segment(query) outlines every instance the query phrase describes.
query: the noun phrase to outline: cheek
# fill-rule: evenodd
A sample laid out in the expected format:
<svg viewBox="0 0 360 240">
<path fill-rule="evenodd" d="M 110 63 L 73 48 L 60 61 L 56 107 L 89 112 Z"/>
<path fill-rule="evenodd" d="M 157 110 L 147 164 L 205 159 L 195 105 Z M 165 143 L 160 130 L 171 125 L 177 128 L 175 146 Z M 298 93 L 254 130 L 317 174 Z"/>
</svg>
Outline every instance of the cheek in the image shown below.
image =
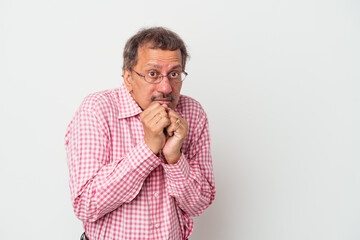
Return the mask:
<svg viewBox="0 0 360 240">
<path fill-rule="evenodd" d="M 173 92 L 175 94 L 178 96 L 180 93 L 182 85 L 182 83 L 178 83 L 178 84 L 172 86 Z"/>
<path fill-rule="evenodd" d="M 141 100 L 142 99 L 144 99 L 142 100 L 146 102 L 150 101 L 151 97 L 155 95 L 156 95 L 156 90 L 151 88 L 144 88 L 143 90 L 139 92 Z"/>
<path fill-rule="evenodd" d="M 149 95 L 153 92 L 153 87 L 145 84 L 143 83 L 137 83 L 136 86 L 137 93 L 140 98 L 144 98 Z"/>
</svg>

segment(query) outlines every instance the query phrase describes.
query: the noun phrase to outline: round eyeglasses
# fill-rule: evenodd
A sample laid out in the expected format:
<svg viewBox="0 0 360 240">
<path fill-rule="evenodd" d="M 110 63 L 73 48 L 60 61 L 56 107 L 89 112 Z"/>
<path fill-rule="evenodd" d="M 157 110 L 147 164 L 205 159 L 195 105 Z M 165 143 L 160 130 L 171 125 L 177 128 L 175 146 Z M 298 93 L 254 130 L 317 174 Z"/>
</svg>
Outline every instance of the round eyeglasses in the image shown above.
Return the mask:
<svg viewBox="0 0 360 240">
<path fill-rule="evenodd" d="M 171 72 L 166 75 L 163 75 L 156 71 L 150 71 L 148 72 L 144 75 L 142 75 L 134 70 L 135 69 L 130 69 L 134 72 L 140 77 L 141 77 L 147 82 L 151 84 L 156 84 L 161 82 L 165 76 L 167 77 L 169 81 L 176 82 L 180 82 L 184 81 L 188 74 L 189 73 L 184 72 L 174 71 Z"/>
</svg>

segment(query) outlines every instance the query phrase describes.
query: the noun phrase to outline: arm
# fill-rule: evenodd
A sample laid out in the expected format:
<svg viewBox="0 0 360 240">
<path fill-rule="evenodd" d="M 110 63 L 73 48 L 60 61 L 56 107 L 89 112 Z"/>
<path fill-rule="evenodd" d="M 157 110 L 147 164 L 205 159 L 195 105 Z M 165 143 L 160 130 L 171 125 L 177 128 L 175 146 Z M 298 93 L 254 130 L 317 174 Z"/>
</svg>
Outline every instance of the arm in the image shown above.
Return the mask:
<svg viewBox="0 0 360 240">
<path fill-rule="evenodd" d="M 71 196 L 75 213 L 80 220 L 93 222 L 97 220 L 106 214 L 118 208 L 124 203 L 131 202 L 137 195 L 141 189 L 144 181 L 151 171 L 160 164 L 159 158 L 154 155 L 143 141 L 130 151 L 121 159 L 114 159 L 110 162 L 112 147 L 111 140 L 111 136 L 103 114 L 90 110 L 84 109 L 80 109 L 70 124 L 66 137 L 66 146 L 70 179 Z"/>
<path fill-rule="evenodd" d="M 205 113 L 202 111 L 196 123 L 194 135 L 188 147 L 186 154 L 182 153 L 180 158 L 176 164 L 166 164 L 162 163 L 167 176 L 166 185 L 168 193 L 175 198 L 178 205 L 182 210 L 190 216 L 197 216 L 201 214 L 203 210 L 207 208 L 213 201 L 215 196 L 215 186 L 211 156 L 210 151 L 210 142 L 208 125 L 208 121 Z"/>
</svg>

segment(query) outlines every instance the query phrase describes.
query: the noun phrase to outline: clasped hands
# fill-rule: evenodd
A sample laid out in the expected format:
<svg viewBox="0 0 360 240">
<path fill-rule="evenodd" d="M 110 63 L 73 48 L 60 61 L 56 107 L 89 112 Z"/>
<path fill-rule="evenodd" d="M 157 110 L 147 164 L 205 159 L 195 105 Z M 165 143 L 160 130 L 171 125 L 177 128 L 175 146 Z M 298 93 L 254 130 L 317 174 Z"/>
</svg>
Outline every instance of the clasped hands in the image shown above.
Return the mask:
<svg viewBox="0 0 360 240">
<path fill-rule="evenodd" d="M 157 102 L 153 102 L 140 114 L 140 118 L 143 125 L 144 131 L 144 140 L 147 145 L 154 154 L 158 154 L 161 150 L 168 164 L 173 164 L 177 163 L 181 155 L 181 146 L 187 134 L 188 128 L 188 123 L 176 113 L 173 109 L 169 108 L 166 104 L 161 105 L 161 104 Z"/>
</svg>

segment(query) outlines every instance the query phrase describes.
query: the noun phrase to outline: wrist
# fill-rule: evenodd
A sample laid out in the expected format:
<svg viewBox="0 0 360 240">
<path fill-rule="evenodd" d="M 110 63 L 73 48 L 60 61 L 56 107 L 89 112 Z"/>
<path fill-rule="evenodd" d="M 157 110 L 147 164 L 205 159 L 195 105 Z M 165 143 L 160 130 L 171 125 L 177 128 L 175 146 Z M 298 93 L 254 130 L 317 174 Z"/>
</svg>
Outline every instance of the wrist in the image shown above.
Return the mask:
<svg viewBox="0 0 360 240">
<path fill-rule="evenodd" d="M 170 164 L 176 164 L 179 160 L 181 156 L 181 152 L 180 150 L 176 152 L 171 154 L 167 154 L 163 153 L 167 163 Z"/>
<path fill-rule="evenodd" d="M 152 151 L 154 155 L 156 155 L 160 152 L 160 148 L 156 147 L 158 146 L 152 146 L 154 145 L 150 144 L 145 140 L 144 141 L 148 148 Z"/>
</svg>

